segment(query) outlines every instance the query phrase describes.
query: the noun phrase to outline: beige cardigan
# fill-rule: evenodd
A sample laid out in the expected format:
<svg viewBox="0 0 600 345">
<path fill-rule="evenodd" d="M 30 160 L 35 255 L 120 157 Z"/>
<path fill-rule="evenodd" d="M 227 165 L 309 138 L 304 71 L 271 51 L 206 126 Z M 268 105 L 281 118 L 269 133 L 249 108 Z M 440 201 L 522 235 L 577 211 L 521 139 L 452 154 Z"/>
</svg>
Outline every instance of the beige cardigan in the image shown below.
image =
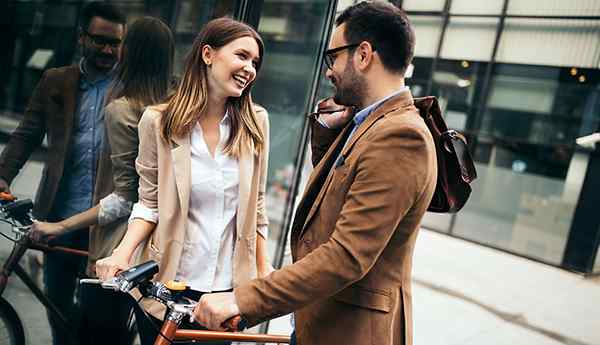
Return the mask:
<svg viewBox="0 0 600 345">
<path fill-rule="evenodd" d="M 160 133 L 160 112 L 155 106 L 145 110 L 139 123 L 139 135 L 140 143 L 136 166 L 139 176 L 139 201 L 149 208 L 157 208 L 159 213 L 159 221 L 150 238 L 143 245 L 140 261 L 154 260 L 159 262 L 160 270 L 155 279 L 163 282 L 174 279 L 179 263 L 186 231 L 191 185 L 191 165 L 190 136 L 174 139 L 169 143 L 162 139 Z M 256 252 L 257 228 L 268 224 L 264 200 L 268 162 L 268 148 L 269 128 L 267 112 L 261 107 L 255 106 L 256 117 L 265 139 L 264 149 L 258 155 L 253 153 L 253 147 L 247 146 L 243 148 L 239 158 L 239 203 L 236 219 L 236 235 L 234 247 L 233 272 L 234 287 L 257 277 Z M 155 303 L 147 308 L 155 315 L 160 315 L 161 308 Z M 265 239 L 267 234 L 261 234 Z"/>
</svg>

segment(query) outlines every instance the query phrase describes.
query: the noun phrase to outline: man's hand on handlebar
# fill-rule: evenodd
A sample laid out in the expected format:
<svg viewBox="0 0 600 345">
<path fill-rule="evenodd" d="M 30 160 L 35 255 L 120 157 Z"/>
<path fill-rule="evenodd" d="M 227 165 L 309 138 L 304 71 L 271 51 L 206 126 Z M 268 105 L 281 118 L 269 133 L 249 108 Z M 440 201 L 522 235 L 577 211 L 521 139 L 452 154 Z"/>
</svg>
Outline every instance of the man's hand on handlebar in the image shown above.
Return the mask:
<svg viewBox="0 0 600 345">
<path fill-rule="evenodd" d="M 65 232 L 65 227 L 59 222 L 55 223 L 51 223 L 38 221 L 34 221 L 34 222 L 31 226 L 30 236 L 34 241 L 45 242 L 53 236 L 59 235 Z"/>
<path fill-rule="evenodd" d="M 96 262 L 96 274 L 98 278 L 104 281 L 108 280 L 114 277 L 116 274 L 129 268 L 129 260 L 121 255 L 115 251 L 111 256 L 107 257 Z"/>
<path fill-rule="evenodd" d="M 241 314 L 236 303 L 234 292 L 226 292 L 224 293 L 214 293 L 204 294 L 194 309 L 193 313 L 195 320 L 206 327 L 211 330 L 225 331 L 226 330 L 223 326 L 224 322 L 232 317 Z"/>
</svg>

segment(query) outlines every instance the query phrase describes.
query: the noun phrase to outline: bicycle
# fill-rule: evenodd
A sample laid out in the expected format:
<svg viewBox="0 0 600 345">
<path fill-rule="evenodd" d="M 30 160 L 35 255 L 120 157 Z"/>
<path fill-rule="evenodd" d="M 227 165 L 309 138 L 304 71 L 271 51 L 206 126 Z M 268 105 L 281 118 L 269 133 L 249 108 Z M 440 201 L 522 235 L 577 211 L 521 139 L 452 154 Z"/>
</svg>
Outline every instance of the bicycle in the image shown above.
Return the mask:
<svg viewBox="0 0 600 345">
<path fill-rule="evenodd" d="M 14 272 L 39 301 L 57 321 L 58 326 L 65 331 L 73 341 L 77 339 L 77 335 L 67 319 L 41 289 L 37 285 L 34 280 L 19 263 L 27 250 L 31 249 L 46 252 L 58 252 L 87 257 L 87 251 L 58 246 L 53 246 L 34 240 L 30 237 L 31 226 L 33 222 L 31 215 L 33 204 L 30 199 L 17 200 L 11 195 L 7 193 L 0 193 L 0 221 L 11 225 L 13 237 L 6 234 L 0 233 L 4 238 L 14 243 L 10 254 L 0 269 L 0 344 L 15 345 L 25 345 L 25 333 L 23 324 L 16 311 L 12 306 L 2 295 L 8 283 L 8 279 Z M 130 339 L 132 343 L 137 332 L 130 322 Z"/>
<path fill-rule="evenodd" d="M 100 284 L 104 288 L 129 294 L 133 289 L 137 288 L 143 298 L 151 298 L 166 306 L 167 312 L 162 325 L 155 340 L 154 345 L 164 345 L 175 344 L 180 341 L 229 341 L 259 343 L 267 343 L 290 344 L 290 336 L 279 335 L 239 333 L 246 328 L 246 322 L 239 315 L 235 316 L 224 322 L 223 326 L 228 332 L 190 329 L 178 329 L 185 318 L 192 318 L 196 304 L 185 297 L 185 293 L 189 288 L 184 283 L 172 281 L 165 283 L 155 282 L 151 280 L 158 271 L 158 264 L 153 261 L 148 261 L 120 273 L 110 281 L 103 281 L 96 279 L 89 279 L 81 280 L 80 283 Z"/>
</svg>

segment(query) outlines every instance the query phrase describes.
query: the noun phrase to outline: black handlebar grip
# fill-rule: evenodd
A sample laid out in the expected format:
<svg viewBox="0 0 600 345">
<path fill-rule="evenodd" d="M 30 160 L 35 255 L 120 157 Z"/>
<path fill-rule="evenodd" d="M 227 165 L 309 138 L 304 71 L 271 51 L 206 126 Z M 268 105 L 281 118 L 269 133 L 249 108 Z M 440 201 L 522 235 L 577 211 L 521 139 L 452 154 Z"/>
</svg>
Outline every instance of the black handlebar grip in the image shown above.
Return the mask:
<svg viewBox="0 0 600 345">
<path fill-rule="evenodd" d="M 117 277 L 118 279 L 126 281 L 129 285 L 129 290 L 135 287 L 144 281 L 150 280 L 159 270 L 159 266 L 157 262 L 151 260 L 131 268 L 118 274 Z"/>
<path fill-rule="evenodd" d="M 33 202 L 29 199 L 23 199 L 21 200 L 13 201 L 9 203 L 2 206 L 3 209 L 9 217 L 14 219 L 20 223 L 25 226 L 33 224 L 28 212 L 33 208 Z"/>
</svg>

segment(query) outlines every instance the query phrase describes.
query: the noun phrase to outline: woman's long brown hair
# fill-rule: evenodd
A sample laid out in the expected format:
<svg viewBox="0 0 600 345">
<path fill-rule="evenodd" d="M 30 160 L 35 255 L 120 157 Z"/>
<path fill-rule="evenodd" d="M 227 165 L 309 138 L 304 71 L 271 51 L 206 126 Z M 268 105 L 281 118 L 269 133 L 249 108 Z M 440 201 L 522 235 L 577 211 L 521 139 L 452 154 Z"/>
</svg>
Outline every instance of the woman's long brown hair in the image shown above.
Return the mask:
<svg viewBox="0 0 600 345">
<path fill-rule="evenodd" d="M 174 137 L 181 137 L 189 135 L 201 115 L 206 112 L 208 99 L 207 67 L 202 57 L 202 47 L 208 45 L 213 48 L 218 49 L 239 38 L 246 37 L 254 38 L 259 48 L 259 60 L 256 67 L 257 74 L 262 61 L 264 46 L 259 34 L 251 27 L 233 19 L 224 17 L 213 20 L 206 24 L 194 41 L 192 48 L 186 59 L 183 75 L 177 89 L 167 102 L 166 107 L 162 112 L 161 123 L 161 135 L 167 142 Z M 229 97 L 226 103 L 226 109 L 231 119 L 231 133 L 224 148 L 225 153 L 237 158 L 244 144 L 249 144 L 255 152 L 259 152 L 263 149 L 264 139 L 264 134 L 257 122 L 251 99 L 250 91 L 254 81 L 243 90 L 241 97 Z"/>
<path fill-rule="evenodd" d="M 172 32 L 167 25 L 158 18 L 150 17 L 144 17 L 137 20 L 129 27 L 123 46 L 121 60 L 117 67 L 115 79 L 108 92 L 106 98 L 107 104 L 113 100 L 124 97 L 128 100 L 135 112 L 141 115 L 144 107 L 165 101 L 172 77 L 174 54 L 174 41 Z"/>
</svg>

